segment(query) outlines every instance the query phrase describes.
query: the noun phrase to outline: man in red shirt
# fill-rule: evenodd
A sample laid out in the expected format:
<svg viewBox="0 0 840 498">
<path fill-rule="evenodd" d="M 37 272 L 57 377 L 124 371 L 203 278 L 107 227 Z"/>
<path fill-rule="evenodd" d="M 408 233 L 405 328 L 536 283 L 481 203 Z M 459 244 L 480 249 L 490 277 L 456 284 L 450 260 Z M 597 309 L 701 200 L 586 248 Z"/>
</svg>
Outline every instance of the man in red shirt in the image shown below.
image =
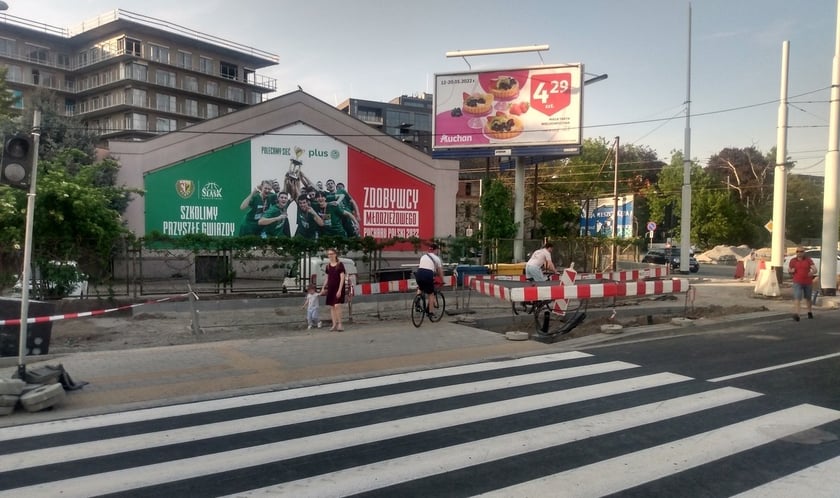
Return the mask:
<svg viewBox="0 0 840 498">
<path fill-rule="evenodd" d="M 794 307 L 794 312 L 793 317 L 794 321 L 799 321 L 800 301 L 804 298 L 807 308 L 807 315 L 809 319 L 813 318 L 812 309 L 811 295 L 813 279 L 817 274 L 817 270 L 812 259 L 806 256 L 803 247 L 797 247 L 796 252 L 796 256 L 790 259 L 788 271 L 792 278 Z"/>
</svg>

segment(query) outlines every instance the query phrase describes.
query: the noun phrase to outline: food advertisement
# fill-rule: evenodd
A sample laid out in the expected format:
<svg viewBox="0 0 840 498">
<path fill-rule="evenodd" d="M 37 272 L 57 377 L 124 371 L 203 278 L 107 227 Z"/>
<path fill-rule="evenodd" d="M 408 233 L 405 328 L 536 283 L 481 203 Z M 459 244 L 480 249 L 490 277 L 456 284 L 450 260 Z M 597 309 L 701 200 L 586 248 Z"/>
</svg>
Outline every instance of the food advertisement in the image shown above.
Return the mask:
<svg viewBox="0 0 840 498">
<path fill-rule="evenodd" d="M 534 68 L 499 70 L 469 73 L 435 74 L 435 93 L 433 129 L 435 150 L 445 149 L 561 145 L 580 145 L 582 140 L 582 64 L 556 66 L 542 66 Z"/>
</svg>

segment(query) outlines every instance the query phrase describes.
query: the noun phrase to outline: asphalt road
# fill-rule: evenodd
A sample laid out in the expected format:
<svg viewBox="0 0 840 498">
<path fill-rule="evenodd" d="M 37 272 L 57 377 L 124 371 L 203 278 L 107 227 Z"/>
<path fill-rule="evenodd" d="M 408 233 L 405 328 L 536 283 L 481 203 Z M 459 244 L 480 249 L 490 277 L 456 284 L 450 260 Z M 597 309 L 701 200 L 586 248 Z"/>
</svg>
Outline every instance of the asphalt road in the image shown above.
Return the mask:
<svg viewBox="0 0 840 498">
<path fill-rule="evenodd" d="M 236 397 L 0 429 L 0 496 L 86 496 L 116 493 L 125 496 L 343 496 L 361 493 L 370 496 L 600 496 L 612 494 L 624 496 L 836 496 L 840 485 L 840 315 L 827 314 L 797 323 L 786 320 L 680 337 L 656 338 L 579 350 L 425 370 Z"/>
</svg>

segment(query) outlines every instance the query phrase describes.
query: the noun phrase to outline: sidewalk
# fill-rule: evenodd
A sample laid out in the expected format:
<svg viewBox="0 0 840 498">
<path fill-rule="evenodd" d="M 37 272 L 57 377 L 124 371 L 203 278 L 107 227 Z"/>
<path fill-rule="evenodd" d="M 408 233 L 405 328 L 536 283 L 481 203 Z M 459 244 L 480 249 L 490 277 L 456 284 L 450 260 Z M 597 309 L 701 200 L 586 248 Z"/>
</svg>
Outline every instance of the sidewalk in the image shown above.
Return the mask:
<svg viewBox="0 0 840 498">
<path fill-rule="evenodd" d="M 456 323 L 456 316 L 450 316 L 438 323 L 425 323 L 419 328 L 413 327 L 408 319 L 383 321 L 364 313 L 363 303 L 357 303 L 359 318 L 341 334 L 324 332 L 162 347 L 79 353 L 41 357 L 27 357 L 27 367 L 61 363 L 74 380 L 90 382 L 83 389 L 67 393 L 65 401 L 54 409 L 30 414 L 19 408 L 11 415 L 0 418 L 0 426 L 7 426 L 249 393 L 441 366 L 583 348 L 605 341 L 625 340 L 645 335 L 679 332 L 685 326 L 670 324 L 631 328 L 619 335 L 599 334 L 548 344 L 532 341 L 510 341 L 501 333 Z M 748 322 L 788 319 L 791 311 L 790 288 L 782 288 L 782 298 L 752 297 L 752 284 L 728 280 L 693 279 L 694 306 L 765 306 L 768 311 L 700 320 L 691 329 L 729 327 Z M 685 295 L 679 295 L 678 301 L 648 302 L 619 312 L 623 314 L 656 314 L 668 307 L 685 307 Z M 470 302 L 481 315 L 511 316 L 509 305 L 473 295 Z M 16 369 L 17 358 L 1 358 L 0 377 L 9 378 Z M 837 308 L 836 298 L 822 298 L 822 305 L 815 308 L 816 314 Z M 389 307 L 377 302 L 375 306 L 378 313 Z"/>
</svg>

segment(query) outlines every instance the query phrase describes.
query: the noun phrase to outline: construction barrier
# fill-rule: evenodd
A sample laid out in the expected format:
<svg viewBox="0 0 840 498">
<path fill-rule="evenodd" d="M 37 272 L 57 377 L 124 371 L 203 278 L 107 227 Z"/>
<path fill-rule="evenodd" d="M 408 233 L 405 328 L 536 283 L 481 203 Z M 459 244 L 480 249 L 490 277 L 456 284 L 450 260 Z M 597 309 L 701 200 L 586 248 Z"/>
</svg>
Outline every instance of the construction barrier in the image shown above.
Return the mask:
<svg viewBox="0 0 840 498">
<path fill-rule="evenodd" d="M 668 276 L 667 267 L 655 267 L 651 268 L 610 272 L 582 273 L 576 273 L 575 281 L 587 280 L 633 281 L 647 278 L 660 278 Z M 528 278 L 524 275 L 513 276 L 511 275 L 464 275 L 464 287 L 471 287 L 471 281 L 476 280 L 490 280 L 513 281 L 525 282 Z M 564 268 L 563 273 L 559 273 L 549 276 L 549 281 L 561 281 L 568 271 L 575 271 Z"/>
<path fill-rule="evenodd" d="M 64 314 L 51 316 L 29 317 L 26 322 L 28 324 L 34 324 L 59 321 L 67 319 L 71 319 L 103 315 L 107 313 L 131 309 L 145 305 L 169 301 L 178 298 L 183 298 L 190 294 L 184 294 L 179 296 L 165 298 L 113 308 L 91 311 Z M 19 317 L 15 319 L 0 319 L 0 326 L 15 326 L 20 325 L 22 321 Z"/>
<path fill-rule="evenodd" d="M 416 281 L 413 279 L 357 284 L 353 287 L 354 295 L 370 295 L 407 292 L 413 291 L 417 289 Z M 453 287 L 456 285 L 456 277 L 453 275 L 443 276 L 443 285 Z"/>
<path fill-rule="evenodd" d="M 471 279 L 471 288 L 484 295 L 498 298 L 505 301 L 517 302 L 543 300 L 572 299 L 584 299 L 614 297 L 632 297 L 686 292 L 689 287 L 689 279 L 680 279 L 592 284 L 560 285 L 541 286 L 537 285 L 521 287 L 508 287 L 502 284 L 476 279 Z"/>
</svg>

